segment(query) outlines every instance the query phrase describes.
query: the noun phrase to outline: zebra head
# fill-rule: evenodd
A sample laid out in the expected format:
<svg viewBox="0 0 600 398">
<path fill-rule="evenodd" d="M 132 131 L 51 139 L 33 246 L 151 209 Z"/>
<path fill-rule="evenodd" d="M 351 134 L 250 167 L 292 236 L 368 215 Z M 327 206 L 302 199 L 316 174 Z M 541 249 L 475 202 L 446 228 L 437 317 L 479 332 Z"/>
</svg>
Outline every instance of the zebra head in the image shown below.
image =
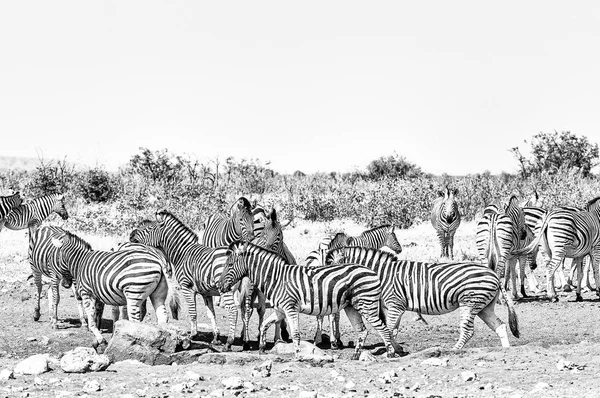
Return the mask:
<svg viewBox="0 0 600 398">
<path fill-rule="evenodd" d="M 20 195 L 20 191 L 8 196 L 4 196 L 0 197 L 0 219 L 5 217 L 12 210 L 17 207 L 21 205 L 23 200 Z"/>
<path fill-rule="evenodd" d="M 331 250 L 347 246 L 350 244 L 350 238 L 346 233 L 342 232 L 337 232 L 329 244 L 328 249 Z"/>
<path fill-rule="evenodd" d="M 66 288 L 70 287 L 73 282 L 74 274 L 76 274 L 78 266 L 77 261 L 71 261 L 77 251 L 80 250 L 88 251 L 92 249 L 91 245 L 76 235 L 66 231 L 62 233 L 58 233 L 53 236 L 50 243 L 58 250 L 57 257 L 57 268 L 61 276 L 62 280 L 61 284 Z"/>
<path fill-rule="evenodd" d="M 395 227 L 396 226 L 392 225 L 387 232 L 387 234 L 384 242 L 383 247 L 387 247 L 390 250 L 395 254 L 400 254 L 402 251 L 402 247 L 398 240 L 397 239 L 395 232 Z"/>
<path fill-rule="evenodd" d="M 265 220 L 263 228 L 259 235 L 256 236 L 253 243 L 264 248 L 275 251 L 279 248 L 283 241 L 283 234 L 281 226 L 279 222 L 278 222 L 276 210 L 273 208 L 269 214 L 265 216 Z"/>
<path fill-rule="evenodd" d="M 600 197 L 596 197 L 588 202 L 585 207 L 585 210 L 589 212 L 595 212 L 600 213 Z"/>
<path fill-rule="evenodd" d="M 64 203 L 64 194 L 59 194 L 56 198 L 53 205 L 52 211 L 57 213 L 63 220 L 67 220 L 69 216 Z"/>
<path fill-rule="evenodd" d="M 159 223 L 160 222 L 148 220 L 143 220 L 138 227 L 131 232 L 129 240 L 132 243 L 136 243 L 154 247 L 160 246 L 161 242 L 161 229 Z"/>
<path fill-rule="evenodd" d="M 248 246 L 248 242 L 243 242 L 239 241 L 231 244 L 227 251 L 227 260 L 222 273 L 219 285 L 219 291 L 222 293 L 229 292 L 237 282 L 248 274 L 248 267 L 246 261 L 246 257 Z"/>
<path fill-rule="evenodd" d="M 250 203 L 245 197 L 240 197 L 237 202 L 235 207 L 233 216 L 235 220 L 237 232 L 241 234 L 242 241 L 249 242 L 254 239 L 254 220 Z"/>
<path fill-rule="evenodd" d="M 444 199 L 441 208 L 441 215 L 448 224 L 452 223 L 458 216 L 458 204 L 455 197 L 458 193 L 458 189 L 451 190 L 446 186 L 444 194 Z"/>
</svg>

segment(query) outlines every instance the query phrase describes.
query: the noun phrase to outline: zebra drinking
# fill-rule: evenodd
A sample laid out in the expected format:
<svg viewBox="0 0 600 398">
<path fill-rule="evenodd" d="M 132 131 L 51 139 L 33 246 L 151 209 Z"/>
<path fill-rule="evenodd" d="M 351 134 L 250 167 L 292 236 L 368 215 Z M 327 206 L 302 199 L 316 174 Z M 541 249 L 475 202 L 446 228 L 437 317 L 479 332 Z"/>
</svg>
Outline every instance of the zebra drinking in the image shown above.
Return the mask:
<svg viewBox="0 0 600 398">
<path fill-rule="evenodd" d="M 454 235 L 460 224 L 461 220 L 461 216 L 455 196 L 458 192 L 457 188 L 451 191 L 447 186 L 441 197 L 437 198 L 433 203 L 431 214 L 431 223 L 437 234 L 441 248 L 441 257 L 453 259 L 453 255 Z"/>
<path fill-rule="evenodd" d="M 377 274 L 366 268 L 355 264 L 315 268 L 288 264 L 277 254 L 252 244 L 237 242 L 230 246 L 226 269 L 222 275 L 220 290 L 224 292 L 231 290 L 234 284 L 246 276 L 258 287 L 273 304 L 275 312 L 262 324 L 259 347 L 260 351 L 264 351 L 266 333 L 270 325 L 279 319 L 287 318 L 293 340 L 298 354 L 300 341 L 299 322 L 299 313 L 315 316 L 324 316 L 344 310 L 355 330 L 359 334 L 353 359 L 358 359 L 363 344 L 368 332 L 363 322 L 363 317 L 377 330 L 383 340 L 389 357 L 393 357 L 396 353 L 403 354 L 402 347 L 393 340 L 387 327 L 380 317 L 381 311 L 380 303 L 381 287 Z"/>
</svg>

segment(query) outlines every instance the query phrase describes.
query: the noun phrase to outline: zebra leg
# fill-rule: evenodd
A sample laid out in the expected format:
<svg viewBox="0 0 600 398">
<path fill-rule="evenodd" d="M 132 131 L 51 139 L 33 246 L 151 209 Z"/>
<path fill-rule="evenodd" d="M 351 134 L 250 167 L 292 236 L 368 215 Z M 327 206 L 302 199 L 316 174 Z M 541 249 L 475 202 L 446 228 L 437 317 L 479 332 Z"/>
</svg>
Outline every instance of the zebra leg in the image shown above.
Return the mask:
<svg viewBox="0 0 600 398">
<path fill-rule="evenodd" d="M 600 296 L 600 274 L 599 270 L 600 260 L 600 246 L 597 246 L 592 249 L 590 256 L 591 261 L 591 265 L 593 272 L 594 277 L 596 286 L 596 293 L 599 298 Z"/>
<path fill-rule="evenodd" d="M 190 321 L 190 337 L 194 337 L 198 334 L 197 329 L 197 320 L 196 297 L 196 292 L 190 288 L 186 286 L 181 285 L 181 290 L 185 300 L 187 304 Z"/>
<path fill-rule="evenodd" d="M 554 285 L 554 279 L 556 270 L 558 269 L 565 255 L 564 248 L 558 247 L 552 258 L 548 261 L 546 265 L 547 281 L 547 296 L 550 300 L 557 303 L 558 299 Z"/>
<path fill-rule="evenodd" d="M 242 350 L 245 351 L 250 349 L 249 325 L 253 309 L 253 300 L 256 295 L 253 285 L 249 282 L 248 278 L 243 278 L 236 292 L 238 299 L 242 316 L 242 321 L 243 325 L 241 338 L 243 342 Z"/>
<path fill-rule="evenodd" d="M 536 277 L 534 272 L 528 267 L 525 267 L 525 273 L 529 286 L 529 290 L 537 294 L 537 293 L 541 293 L 541 289 L 539 288 L 539 284 Z"/>
<path fill-rule="evenodd" d="M 299 312 L 294 309 L 285 309 L 285 317 L 288 321 L 287 324 L 289 325 L 291 337 L 295 348 L 295 356 L 298 357 L 300 350 L 300 342 L 301 338 L 299 328 Z"/>
<path fill-rule="evenodd" d="M 447 257 L 446 252 L 447 254 L 447 248 L 445 240 L 445 232 L 441 229 L 439 229 L 435 232 L 437 232 L 439 243 L 440 243 L 441 251 L 440 257 Z"/>
<path fill-rule="evenodd" d="M 507 333 L 506 326 L 497 316 L 494 311 L 496 301 L 495 297 L 490 300 L 490 302 L 476 315 L 481 319 L 485 322 L 484 323 L 498 335 L 501 341 L 502 347 L 509 347 L 510 345 Z M 462 316 L 461 318 L 461 329 L 462 327 Z M 462 335 L 462 329 L 461 332 Z"/>
<path fill-rule="evenodd" d="M 589 291 L 593 291 L 594 290 L 591 284 L 590 273 L 592 273 L 590 265 L 591 265 L 591 256 L 590 258 L 589 256 L 585 258 L 584 274 L 586 279 L 586 287 Z"/>
<path fill-rule="evenodd" d="M 454 238 L 454 237 L 456 230 L 452 230 L 454 231 L 449 231 L 448 242 L 450 259 L 453 260 L 454 260 L 453 252 Z"/>
<path fill-rule="evenodd" d="M 342 349 L 344 346 L 342 340 L 341 342 L 341 337 L 339 324 L 340 318 L 340 313 L 338 312 L 330 315 L 330 327 L 331 339 L 330 337 L 331 345 L 331 349 L 337 350 L 338 349 Z"/>
<path fill-rule="evenodd" d="M 515 301 L 519 299 L 519 297 L 517 291 L 517 285 L 516 281 L 517 277 L 517 258 L 514 258 L 507 261 L 507 271 L 509 274 L 506 278 L 510 276 L 511 292 L 512 297 Z"/>
<path fill-rule="evenodd" d="M 318 345 L 322 343 L 322 332 L 324 317 L 322 316 L 318 316 L 316 317 L 317 321 L 317 325 L 314 339 L 313 344 L 318 346 Z"/>
<path fill-rule="evenodd" d="M 259 353 L 265 353 L 266 338 L 266 334 L 269 328 L 272 324 L 285 317 L 285 313 L 281 310 L 277 308 L 275 308 L 272 314 L 262 323 L 260 327 L 259 344 Z"/>
<path fill-rule="evenodd" d="M 97 300 L 86 292 L 82 292 L 81 295 L 82 300 L 85 311 L 87 313 L 89 329 L 94 335 L 96 339 L 92 346 L 93 348 L 97 349 L 100 344 L 106 344 L 106 340 L 104 338 L 101 334 L 97 322 L 97 315 L 96 313 L 98 308 L 97 304 Z"/>
<path fill-rule="evenodd" d="M 229 327 L 228 335 L 224 350 L 229 352 L 233 343 L 234 343 L 235 331 L 237 323 L 238 311 L 234 299 L 232 292 L 228 292 L 221 295 L 221 301 L 225 307 L 228 313 Z"/>
<path fill-rule="evenodd" d="M 34 306 L 33 317 L 34 321 L 38 321 L 41 315 L 40 312 L 40 299 L 42 288 L 42 274 L 32 269 L 33 273 L 34 281 L 36 288 L 35 293 Z"/>
<path fill-rule="evenodd" d="M 77 290 L 75 282 L 72 286 L 72 290 L 77 302 L 78 311 L 82 328 L 84 327 L 88 328 L 87 316 L 85 312 L 81 297 L 77 291 Z"/>
<path fill-rule="evenodd" d="M 150 295 L 149 297 L 157 318 L 157 322 L 160 324 L 168 322 L 168 318 L 167 309 L 165 304 L 168 296 L 169 288 L 166 278 L 162 273 L 161 278 L 158 285 Z M 144 304 L 146 301 L 144 299 Z"/>
<path fill-rule="evenodd" d="M 466 298 L 459 301 L 460 321 L 459 327 L 460 331 L 459 338 L 453 349 L 461 349 L 470 340 L 474 333 L 474 319 L 476 315 L 479 315 L 482 320 L 495 331 L 498 326 L 492 327 L 487 321 L 494 323 L 493 320 L 489 317 L 487 312 L 482 313 L 483 309 L 486 308 L 491 307 L 492 314 L 494 315 L 493 310 L 495 303 L 495 295 L 490 302 L 486 301 L 491 297 L 481 297 L 481 295 L 471 294 Z M 511 299 L 507 296 L 507 302 Z"/>
<path fill-rule="evenodd" d="M 576 298 L 575 301 L 578 302 L 582 302 L 583 300 L 581 295 L 581 291 L 583 275 L 582 258 L 573 259 L 571 270 L 572 274 L 576 271 L 577 273 Z"/>
<path fill-rule="evenodd" d="M 523 256 L 518 258 L 519 268 L 519 283 L 521 296 L 524 298 L 528 297 L 525 290 L 525 281 L 526 277 L 525 272 L 526 266 L 528 261 L 526 256 Z"/>
<path fill-rule="evenodd" d="M 50 318 L 51 327 L 54 329 L 58 329 L 58 312 L 57 312 L 59 301 L 60 303 L 59 283 L 58 279 L 54 280 L 54 278 L 52 278 L 50 285 L 48 289 L 48 298 Z"/>
<path fill-rule="evenodd" d="M 364 329 L 364 325 L 360 316 L 364 317 L 379 334 L 382 339 L 387 350 L 387 357 L 394 357 L 398 355 L 406 355 L 402 347 L 393 339 L 389 330 L 380 317 L 380 306 L 379 302 L 374 303 L 372 302 L 366 302 L 360 299 L 354 301 L 352 309 L 355 311 L 355 319 L 358 318 Z M 361 343 L 364 344 L 364 340 L 366 339 L 366 332 Z M 356 357 L 357 353 L 356 351 L 354 355 Z M 357 318 L 357 314 L 361 314 Z"/>
<path fill-rule="evenodd" d="M 217 323 L 216 324 L 215 313 L 213 303 L 212 296 L 202 296 L 205 304 L 207 308 L 207 315 L 211 323 L 213 330 L 213 339 L 211 342 L 212 345 L 220 345 L 221 343 L 219 339 L 220 334 Z"/>
</svg>

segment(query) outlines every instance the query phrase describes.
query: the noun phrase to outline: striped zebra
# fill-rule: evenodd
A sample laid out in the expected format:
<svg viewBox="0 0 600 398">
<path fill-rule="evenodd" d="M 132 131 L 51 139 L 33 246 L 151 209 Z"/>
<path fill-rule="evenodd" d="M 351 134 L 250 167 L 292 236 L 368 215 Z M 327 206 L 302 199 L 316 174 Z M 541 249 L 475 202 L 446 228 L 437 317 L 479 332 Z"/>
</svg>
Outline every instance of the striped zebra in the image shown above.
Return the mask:
<svg viewBox="0 0 600 398">
<path fill-rule="evenodd" d="M 59 289 L 59 284 L 62 278 L 64 288 L 72 287 L 75 296 L 78 296 L 75 287 L 69 280 L 62 277 L 61 268 L 59 262 L 59 249 L 52 242 L 52 238 L 58 238 L 67 234 L 67 230 L 54 226 L 43 226 L 30 234 L 28 255 L 31 268 L 36 289 L 33 319 L 38 322 L 40 315 L 40 297 L 42 289 L 42 275 L 50 279 L 50 284 L 48 290 L 48 301 L 50 321 L 51 327 L 55 329 L 58 327 L 58 305 L 60 300 Z M 77 299 L 77 304 L 82 327 L 87 327 L 87 323 L 86 316 L 81 301 Z M 82 248 L 89 249 L 89 245 L 82 240 L 73 240 Z"/>
<path fill-rule="evenodd" d="M 231 243 L 240 240 L 251 242 L 254 237 L 254 222 L 250 202 L 242 196 L 234 205 L 230 216 L 219 214 L 210 215 L 204 224 L 204 231 L 202 241 L 202 245 L 213 248 L 227 246 Z"/>
<path fill-rule="evenodd" d="M 323 316 L 338 312 L 344 309 L 355 331 L 359 334 L 353 359 L 358 359 L 368 331 L 363 322 L 363 317 L 375 328 L 383 340 L 389 357 L 394 357 L 395 353 L 404 354 L 402 347 L 394 340 L 381 317 L 381 310 L 379 300 L 381 293 L 381 287 L 378 277 L 373 271 L 358 265 L 342 265 L 316 268 L 286 264 L 284 259 L 275 253 L 250 243 L 236 242 L 230 246 L 226 269 L 223 273 L 220 288 L 222 292 L 230 291 L 237 282 L 246 276 L 258 287 L 273 304 L 275 312 L 262 324 L 259 347 L 260 351 L 264 353 L 266 333 L 270 325 L 280 319 L 287 317 L 297 354 L 299 350 L 300 337 L 299 326 L 299 313 L 315 316 Z"/>
<path fill-rule="evenodd" d="M 256 203 L 252 211 L 254 223 L 254 231 L 255 241 L 252 243 L 256 243 L 256 239 L 258 239 L 261 235 L 266 223 L 273 218 L 265 211 L 264 207 Z M 296 264 L 296 260 L 286 244 L 283 240 L 283 232 L 281 232 L 281 243 L 276 244 L 272 244 L 273 248 L 272 250 L 276 251 L 285 258 L 289 264 Z M 281 224 L 277 221 L 277 222 L 282 230 Z M 276 235 L 272 235 L 272 239 Z M 276 210 L 273 207 L 272 211 Z M 264 246 L 260 245 L 263 247 L 268 247 Z"/>
<path fill-rule="evenodd" d="M 481 260 L 497 273 L 502 282 L 501 287 L 502 296 L 507 302 L 513 300 L 506 294 L 506 269 L 516 269 L 516 262 L 527 264 L 528 259 L 526 255 L 514 256 L 512 252 L 528 244 L 533 238 L 531 231 L 527 228 L 523 211 L 519 206 L 517 198 L 513 195 L 501 211 L 494 205 L 488 206 L 484 211 L 484 217 L 477 223 L 476 244 Z M 513 291 L 513 297 L 516 297 L 516 291 Z"/>
<path fill-rule="evenodd" d="M 34 199 L 28 203 L 22 204 L 11 211 L 7 216 L 5 220 L 4 226 L 11 230 L 20 230 L 33 227 L 38 226 L 51 214 L 55 212 L 64 220 L 68 219 L 68 213 L 65 207 L 63 194 L 51 194 Z"/>
<path fill-rule="evenodd" d="M 460 335 L 454 349 L 461 349 L 474 334 L 474 317 L 478 316 L 499 336 L 503 347 L 510 346 L 505 325 L 495 314 L 494 308 L 500 287 L 499 278 L 493 270 L 476 263 L 461 262 L 457 263 L 427 263 L 403 260 L 399 260 L 394 256 L 383 251 L 358 247 L 347 247 L 331 251 L 328 255 L 328 264 L 331 258 L 337 257 L 339 261 L 362 265 L 372 270 L 377 274 L 382 286 L 381 301 L 387 313 L 388 326 L 394 330 L 393 337 L 397 334 L 401 317 L 406 310 L 429 315 L 440 315 L 459 309 L 460 315 Z M 510 330 L 515 337 L 519 338 L 518 319 L 513 304 L 509 301 L 508 312 Z"/>
<path fill-rule="evenodd" d="M 175 277 L 187 304 L 190 321 L 190 332 L 192 337 L 197 336 L 196 294 L 201 295 L 207 308 L 207 315 L 211 322 L 213 330 L 213 339 L 211 344 L 220 344 L 218 326 L 216 322 L 213 300 L 213 296 L 219 295 L 218 285 L 226 260 L 227 247 L 217 248 L 211 248 L 198 243 L 198 235 L 168 211 L 161 211 L 156 214 L 156 221 L 147 221 L 130 233 L 130 242 L 140 243 L 161 249 L 172 266 Z M 230 350 L 234 340 L 234 336 L 237 319 L 237 308 L 232 293 L 221 294 L 222 301 L 228 313 L 229 329 L 225 350 Z"/>
<path fill-rule="evenodd" d="M 575 211 L 571 208 L 557 208 L 548 212 L 540 226 L 538 235 L 529 245 L 513 252 L 514 256 L 532 253 L 540 246 L 546 259 L 547 285 L 547 294 L 551 301 L 558 301 L 553 280 L 556 271 L 565 257 L 571 257 L 579 267 L 584 257 L 589 255 L 591 259 L 591 265 L 596 283 L 596 293 L 600 297 L 600 277 L 599 273 L 600 251 L 600 196 L 588 202 L 585 211 Z M 579 285 L 576 301 L 582 301 Z"/>
<path fill-rule="evenodd" d="M 140 307 L 149 296 L 155 311 L 159 323 L 166 323 L 168 319 L 165 303 L 168 292 L 168 286 L 163 272 L 164 266 L 163 260 L 147 250 L 126 250 L 110 252 L 94 250 L 84 240 L 69 232 L 65 232 L 61 237 L 54 237 L 51 241 L 53 245 L 59 249 L 59 271 L 64 279 L 63 286 L 67 286 L 75 281 L 76 290 L 83 303 L 84 308 L 87 315 L 89 328 L 96 337 L 95 347 L 106 343 L 98 328 L 101 322 L 104 305 L 120 306 L 127 305 L 128 319 L 137 322 L 141 321 Z"/>
<path fill-rule="evenodd" d="M 430 219 L 431 223 L 437 234 L 441 248 L 441 257 L 453 259 L 453 255 L 454 235 L 460 224 L 461 220 L 461 216 L 457 202 L 455 197 L 458 192 L 457 188 L 451 191 L 447 186 L 445 191 L 440 193 L 443 197 L 438 197 L 433 203 Z"/>
<path fill-rule="evenodd" d="M 359 236 L 349 236 L 343 232 L 336 233 L 329 243 L 323 246 L 323 242 L 327 242 L 325 238 L 321 240 L 320 249 L 331 250 L 338 248 L 349 246 L 358 246 L 368 248 L 379 249 L 385 246 L 392 252 L 399 255 L 402 251 L 402 248 L 395 234 L 395 227 L 392 225 L 382 225 L 362 232 Z"/>
<path fill-rule="evenodd" d="M 16 208 L 22 204 L 22 199 L 19 192 L 16 192 L 11 195 L 5 196 L 0 196 L 0 222 L 3 223 L 6 217 L 12 210 Z M 1 223 L 0 228 L 1 230 L 2 225 Z"/>
</svg>

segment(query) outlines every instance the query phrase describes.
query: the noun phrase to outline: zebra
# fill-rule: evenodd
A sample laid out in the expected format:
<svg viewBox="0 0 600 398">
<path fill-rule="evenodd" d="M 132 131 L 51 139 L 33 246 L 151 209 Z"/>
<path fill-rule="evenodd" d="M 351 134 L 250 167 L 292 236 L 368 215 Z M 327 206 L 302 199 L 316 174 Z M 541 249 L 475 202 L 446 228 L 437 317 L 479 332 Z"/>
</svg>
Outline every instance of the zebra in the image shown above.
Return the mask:
<svg viewBox="0 0 600 398">
<path fill-rule="evenodd" d="M 52 238 L 51 243 L 59 249 L 59 271 L 64 279 L 63 286 L 71 285 L 75 281 L 76 290 L 83 303 L 88 319 L 88 325 L 90 330 L 96 337 L 94 348 L 107 343 L 98 329 L 101 321 L 104 305 L 122 306 L 127 304 L 128 318 L 136 322 L 141 321 L 140 305 L 149 297 L 155 310 L 159 325 L 168 322 L 168 317 L 165 305 L 168 289 L 165 275 L 163 274 L 164 264 L 161 258 L 147 250 L 126 250 L 110 252 L 93 250 L 89 244 L 74 234 L 67 232 L 58 237 Z"/>
<path fill-rule="evenodd" d="M 29 245 L 28 256 L 36 289 L 33 317 L 34 321 L 38 321 L 40 317 L 40 298 L 42 287 L 42 275 L 50 279 L 50 285 L 48 289 L 48 303 L 51 327 L 55 329 L 58 328 L 58 305 L 60 300 L 59 289 L 59 283 L 62 279 L 63 287 L 67 288 L 72 287 L 75 296 L 77 296 L 75 285 L 69 286 L 68 280 L 62 277 L 61 269 L 59 263 L 59 249 L 52 244 L 52 239 L 58 237 L 66 235 L 67 231 L 59 227 L 53 226 L 42 226 L 31 233 L 29 237 Z M 77 303 L 79 315 L 81 323 L 81 327 L 87 327 L 87 323 L 86 316 L 81 302 L 79 299 Z M 82 240 L 75 240 L 74 242 L 84 248 L 90 247 Z"/>
<path fill-rule="evenodd" d="M 254 223 L 254 231 L 255 241 L 260 237 L 265 226 L 265 223 L 269 221 L 272 217 L 265 211 L 264 207 L 258 204 L 255 204 L 252 212 Z M 276 243 L 274 241 L 272 245 L 274 249 L 284 257 L 289 264 L 296 264 L 296 260 L 295 258 L 284 241 L 281 237 L 281 243 L 274 244 Z M 277 224 L 279 224 L 281 229 L 283 229 L 278 221 L 277 220 Z M 272 239 L 273 239 L 275 235 L 272 235 Z M 282 237 L 284 232 L 281 232 Z M 274 208 L 271 210 L 274 211 Z"/>
<path fill-rule="evenodd" d="M 250 203 L 246 198 L 242 197 L 234 204 L 230 217 L 220 214 L 213 214 L 208 217 L 204 224 L 204 231 L 202 241 L 204 246 L 213 248 L 227 246 L 231 243 L 238 240 L 251 241 L 254 237 L 254 223 Z"/>
<path fill-rule="evenodd" d="M 325 238 L 321 240 L 320 249 L 331 250 L 342 247 L 351 246 L 359 246 L 367 248 L 379 249 L 385 246 L 395 254 L 400 254 L 402 251 L 402 247 L 398 241 L 395 232 L 395 226 L 386 224 L 364 231 L 358 236 L 349 236 L 343 232 L 336 233 L 327 245 L 322 244 L 327 241 Z"/>
<path fill-rule="evenodd" d="M 460 336 L 453 349 L 461 349 L 472 336 L 474 332 L 474 317 L 478 316 L 499 336 L 503 347 L 510 346 L 505 324 L 495 315 L 494 308 L 500 289 L 500 282 L 496 272 L 478 263 L 461 262 L 449 263 L 428 263 L 405 260 L 399 260 L 391 254 L 378 250 L 359 247 L 345 247 L 328 252 L 327 263 L 332 263 L 331 259 L 337 257 L 338 261 L 362 265 L 376 272 L 382 285 L 381 299 L 387 315 L 389 329 L 393 329 L 393 337 L 397 335 L 401 317 L 406 310 L 429 315 L 441 315 L 460 309 Z M 509 302 L 508 311 L 510 330 L 515 337 L 519 338 L 518 318 L 512 302 Z"/>
<path fill-rule="evenodd" d="M 187 304 L 190 321 L 190 334 L 192 338 L 198 334 L 196 304 L 196 294 L 202 295 L 213 330 L 213 339 L 211 344 L 215 345 L 220 344 L 218 326 L 216 322 L 213 300 L 213 296 L 219 295 L 218 285 L 226 260 L 227 247 L 211 248 L 198 243 L 198 236 L 193 231 L 170 212 L 164 210 L 156 213 L 156 221 L 146 221 L 139 227 L 130 233 L 130 242 L 143 244 L 159 248 L 165 253 L 167 259 L 172 265 L 175 278 L 181 289 L 184 298 Z M 225 350 L 230 350 L 234 340 L 234 336 L 237 319 L 237 307 L 234 300 L 233 293 L 220 294 L 222 301 L 228 313 L 229 329 Z"/>
<path fill-rule="evenodd" d="M 454 236 L 461 222 L 461 215 L 459 209 L 458 203 L 455 198 L 458 192 L 457 188 L 451 191 L 447 186 L 444 192 L 439 193 L 443 196 L 437 198 L 433 203 L 430 217 L 432 226 L 436 231 L 441 247 L 441 257 L 450 258 L 452 261 L 454 258 L 453 254 Z"/>
<path fill-rule="evenodd" d="M 528 259 L 525 255 L 516 256 L 512 254 L 513 250 L 523 247 L 533 238 L 531 231 L 526 226 L 523 212 L 518 203 L 516 196 L 512 195 L 502 211 L 495 205 L 490 205 L 485 209 L 483 218 L 477 223 L 476 244 L 481 260 L 497 273 L 502 282 L 501 289 L 502 296 L 507 302 L 513 300 L 507 295 L 505 286 L 506 268 L 514 270 L 516 261 L 526 263 Z M 517 294 L 513 290 L 513 297 Z"/>
<path fill-rule="evenodd" d="M 55 193 L 40 197 L 34 199 L 28 203 L 22 204 L 12 210 L 6 217 L 4 226 L 11 230 L 21 230 L 29 227 L 30 229 L 40 225 L 51 213 L 56 212 L 63 220 L 67 220 L 69 216 L 64 203 L 64 195 Z"/>
<path fill-rule="evenodd" d="M 22 204 L 22 199 L 20 195 L 20 192 L 16 192 L 11 195 L 5 196 L 0 196 L 0 231 L 5 223 L 6 216 L 14 209 L 18 207 Z"/>
<path fill-rule="evenodd" d="M 222 274 L 220 288 L 221 292 L 227 292 L 240 280 L 246 276 L 258 287 L 273 304 L 276 311 L 262 324 L 259 347 L 260 352 L 264 352 L 266 333 L 270 325 L 280 319 L 287 317 L 297 356 L 299 349 L 300 340 L 299 323 L 299 313 L 317 316 L 325 316 L 344 309 L 354 329 L 359 334 L 353 358 L 357 360 L 368 332 L 363 322 L 362 316 L 377 330 L 383 340 L 389 357 L 405 354 L 401 346 L 392 338 L 389 330 L 381 318 L 381 309 L 379 301 L 382 289 L 376 273 L 364 267 L 355 264 L 315 268 L 287 264 L 278 254 L 250 243 L 236 242 L 229 247 L 226 269 Z"/>
<path fill-rule="evenodd" d="M 596 283 L 596 293 L 600 297 L 600 278 L 598 267 L 600 260 L 600 196 L 588 202 L 584 211 L 575 211 L 571 208 L 556 208 L 548 212 L 539 228 L 539 232 L 534 240 L 527 246 L 513 252 L 513 255 L 519 255 L 533 253 L 540 244 L 546 259 L 547 285 L 547 296 L 552 301 L 558 301 L 553 281 L 555 272 L 565 257 L 572 257 L 576 265 L 580 267 L 583 258 L 588 254 L 591 259 L 591 265 Z M 582 301 L 579 285 L 576 301 Z"/>
</svg>

